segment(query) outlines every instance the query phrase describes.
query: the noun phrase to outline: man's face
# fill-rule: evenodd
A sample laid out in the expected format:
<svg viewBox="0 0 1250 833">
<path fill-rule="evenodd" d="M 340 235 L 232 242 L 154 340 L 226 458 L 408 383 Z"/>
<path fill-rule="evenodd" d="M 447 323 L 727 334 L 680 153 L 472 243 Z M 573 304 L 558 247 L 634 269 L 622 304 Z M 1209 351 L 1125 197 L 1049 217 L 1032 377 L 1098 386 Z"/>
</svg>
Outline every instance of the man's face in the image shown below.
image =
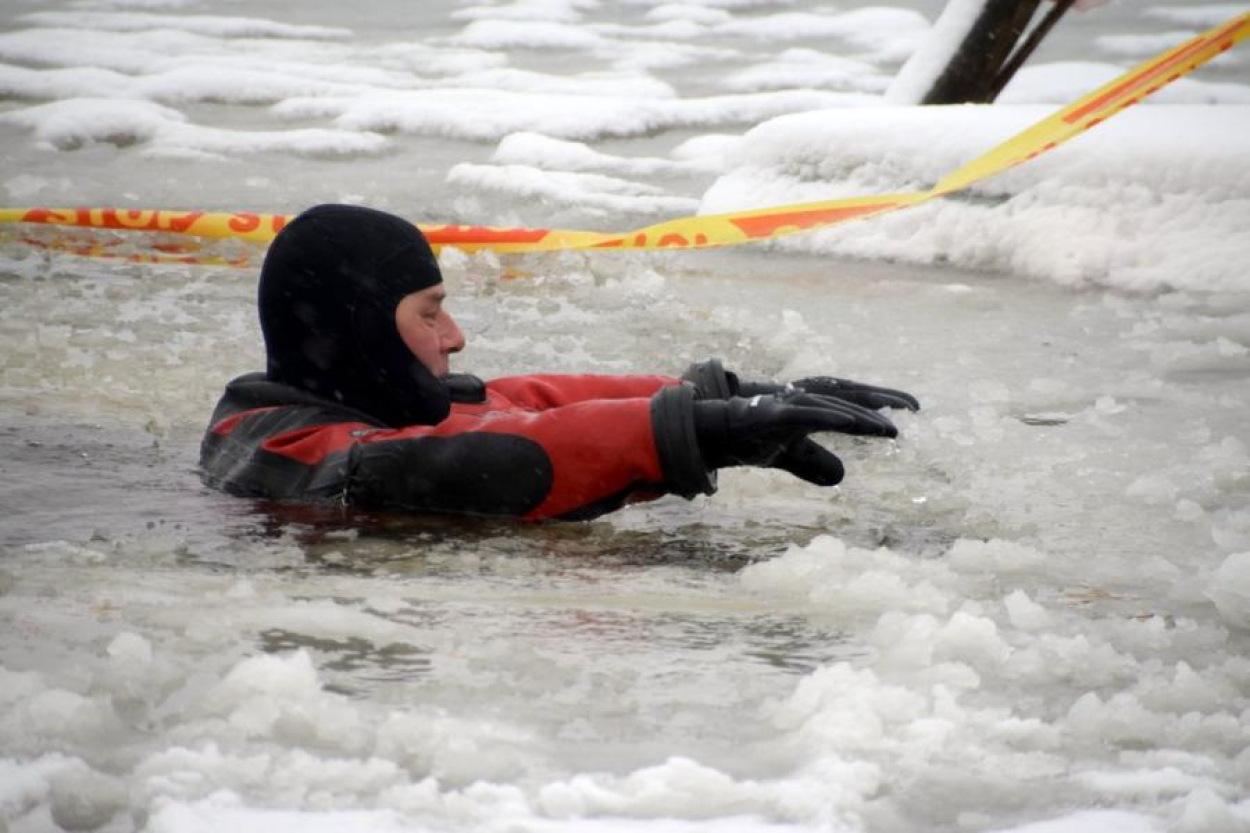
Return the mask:
<svg viewBox="0 0 1250 833">
<path fill-rule="evenodd" d="M 443 307 L 446 291 L 443 283 L 406 295 L 396 308 L 395 317 L 396 327 L 404 343 L 417 359 L 436 377 L 441 378 L 449 374 L 449 355 L 461 351 L 465 345 L 464 335 L 450 314 Z"/>
</svg>

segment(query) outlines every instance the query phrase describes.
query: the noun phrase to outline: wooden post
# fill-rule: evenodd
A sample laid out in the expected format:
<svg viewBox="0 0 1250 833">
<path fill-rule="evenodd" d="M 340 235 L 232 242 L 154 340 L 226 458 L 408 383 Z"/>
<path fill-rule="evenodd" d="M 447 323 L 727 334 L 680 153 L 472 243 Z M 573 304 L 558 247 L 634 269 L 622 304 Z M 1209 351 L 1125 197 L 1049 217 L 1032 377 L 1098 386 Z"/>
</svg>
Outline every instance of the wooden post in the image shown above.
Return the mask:
<svg viewBox="0 0 1250 833">
<path fill-rule="evenodd" d="M 1002 84 L 996 83 L 1015 46 L 1027 28 L 1042 0 L 987 0 L 984 8 L 950 61 L 921 101 L 922 104 L 985 103 L 992 102 Z"/>
</svg>

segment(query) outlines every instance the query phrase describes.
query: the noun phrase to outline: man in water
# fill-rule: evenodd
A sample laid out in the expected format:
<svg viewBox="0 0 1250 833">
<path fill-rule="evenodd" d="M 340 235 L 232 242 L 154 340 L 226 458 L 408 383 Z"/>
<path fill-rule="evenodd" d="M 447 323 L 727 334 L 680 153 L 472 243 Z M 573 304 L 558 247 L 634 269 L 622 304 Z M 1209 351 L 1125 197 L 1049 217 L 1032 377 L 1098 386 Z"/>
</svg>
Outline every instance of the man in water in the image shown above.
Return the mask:
<svg viewBox="0 0 1250 833">
<path fill-rule="evenodd" d="M 779 468 L 818 486 L 835 485 L 844 475 L 839 458 L 807 436 L 820 430 L 892 438 L 898 431 L 875 407 L 919 407 L 906 393 L 825 377 L 802 380 L 792 385 L 742 382 L 714 360 L 695 365 L 683 376 L 532 375 L 486 381 L 449 371 L 449 356 L 463 349 L 465 338 L 445 306 L 446 292 L 434 254 L 418 228 L 396 216 L 361 207 L 323 204 L 301 214 L 278 234 L 266 256 L 259 284 L 259 311 L 267 355 L 266 372 L 249 374 L 229 382 L 202 443 L 201 464 L 206 483 L 234 494 L 296 502 L 329 502 L 362 508 L 568 520 L 593 518 L 630 502 L 672 493 L 687 497 L 715 492 L 715 470 L 731 465 Z"/>
</svg>

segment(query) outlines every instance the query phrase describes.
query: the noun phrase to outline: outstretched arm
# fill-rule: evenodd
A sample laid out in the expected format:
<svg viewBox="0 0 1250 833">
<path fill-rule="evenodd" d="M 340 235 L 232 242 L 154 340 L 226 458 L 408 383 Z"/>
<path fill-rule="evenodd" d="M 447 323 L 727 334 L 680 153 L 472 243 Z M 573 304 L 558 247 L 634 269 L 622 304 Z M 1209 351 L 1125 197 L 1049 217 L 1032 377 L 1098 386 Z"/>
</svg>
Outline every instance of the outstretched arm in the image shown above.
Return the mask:
<svg viewBox="0 0 1250 833">
<path fill-rule="evenodd" d="M 207 433 L 201 451 L 201 465 L 208 484 L 236 494 L 280 500 L 333 502 L 365 508 L 503 516 L 528 520 L 593 518 L 629 502 L 669 493 L 688 497 L 715 492 L 715 470 L 733 465 L 779 468 L 816 485 L 829 486 L 840 481 L 844 472 L 836 456 L 811 441 L 809 434 L 825 431 L 887 437 L 897 433 L 888 419 L 852 403 L 790 389 L 777 394 L 699 400 L 694 385 L 664 385 L 650 397 L 590 400 L 542 410 L 504 409 L 457 411 L 438 425 L 388 428 L 355 419 L 342 409 L 306 403 L 255 408 L 219 418 Z"/>
<path fill-rule="evenodd" d="M 662 388 L 681 384 L 677 378 L 658 375 L 541 374 L 494 379 L 486 383 L 487 391 L 501 394 L 516 406 L 531 410 L 543 410 L 593 400 L 613 400 L 650 397 Z"/>
<path fill-rule="evenodd" d="M 331 421 L 315 408 L 258 409 L 224 421 L 210 430 L 201 461 L 210 483 L 239 494 L 280 499 L 333 501 L 366 508 L 508 516 L 530 520 L 594 517 L 636 499 L 675 493 L 690 496 L 715 489 L 693 438 L 693 394 L 688 387 L 677 386 L 651 397 L 590 401 L 538 411 L 514 411 L 479 414 L 456 413 L 438 425 L 389 429 L 358 422 Z"/>
</svg>

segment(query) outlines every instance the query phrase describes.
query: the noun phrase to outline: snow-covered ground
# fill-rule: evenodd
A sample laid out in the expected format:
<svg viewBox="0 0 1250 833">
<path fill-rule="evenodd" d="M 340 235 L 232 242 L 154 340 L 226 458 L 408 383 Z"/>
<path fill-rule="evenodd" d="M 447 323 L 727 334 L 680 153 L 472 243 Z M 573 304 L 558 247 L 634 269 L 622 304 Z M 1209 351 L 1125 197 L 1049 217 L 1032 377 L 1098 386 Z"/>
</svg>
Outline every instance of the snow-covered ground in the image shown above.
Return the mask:
<svg viewBox="0 0 1250 833">
<path fill-rule="evenodd" d="M 443 264 L 470 345 L 457 366 L 487 376 L 529 371 L 678 372 L 690 361 L 717 354 L 745 375 L 786 379 L 823 371 L 909 389 L 924 402 L 893 444 L 826 438 L 848 463 L 845 484 L 823 491 L 768 471 L 726 471 L 716 497 L 636 506 L 593 523 L 534 526 L 424 518 L 365 518 L 254 504 L 202 490 L 194 472 L 199 432 L 224 381 L 261 363 L 252 271 L 126 264 L 45 253 L 20 238 L 51 232 L 0 228 L 0 831 L 307 831 L 1250 831 L 1250 422 L 1250 47 L 1245 46 L 1041 159 L 921 208 L 761 247 L 700 253 L 491 256 L 445 252 Z M 429 222 L 623 229 L 683 214 L 919 188 L 1149 55 L 1247 9 L 1237 4 L 1118 2 L 1068 17 L 995 106 L 919 109 L 886 95 L 901 65 L 926 39 L 943 3 L 784 0 L 281 3 L 219 0 L 16 0 L 0 5 L 0 203 L 291 212 L 320 201 L 360 201 Z"/>
</svg>

